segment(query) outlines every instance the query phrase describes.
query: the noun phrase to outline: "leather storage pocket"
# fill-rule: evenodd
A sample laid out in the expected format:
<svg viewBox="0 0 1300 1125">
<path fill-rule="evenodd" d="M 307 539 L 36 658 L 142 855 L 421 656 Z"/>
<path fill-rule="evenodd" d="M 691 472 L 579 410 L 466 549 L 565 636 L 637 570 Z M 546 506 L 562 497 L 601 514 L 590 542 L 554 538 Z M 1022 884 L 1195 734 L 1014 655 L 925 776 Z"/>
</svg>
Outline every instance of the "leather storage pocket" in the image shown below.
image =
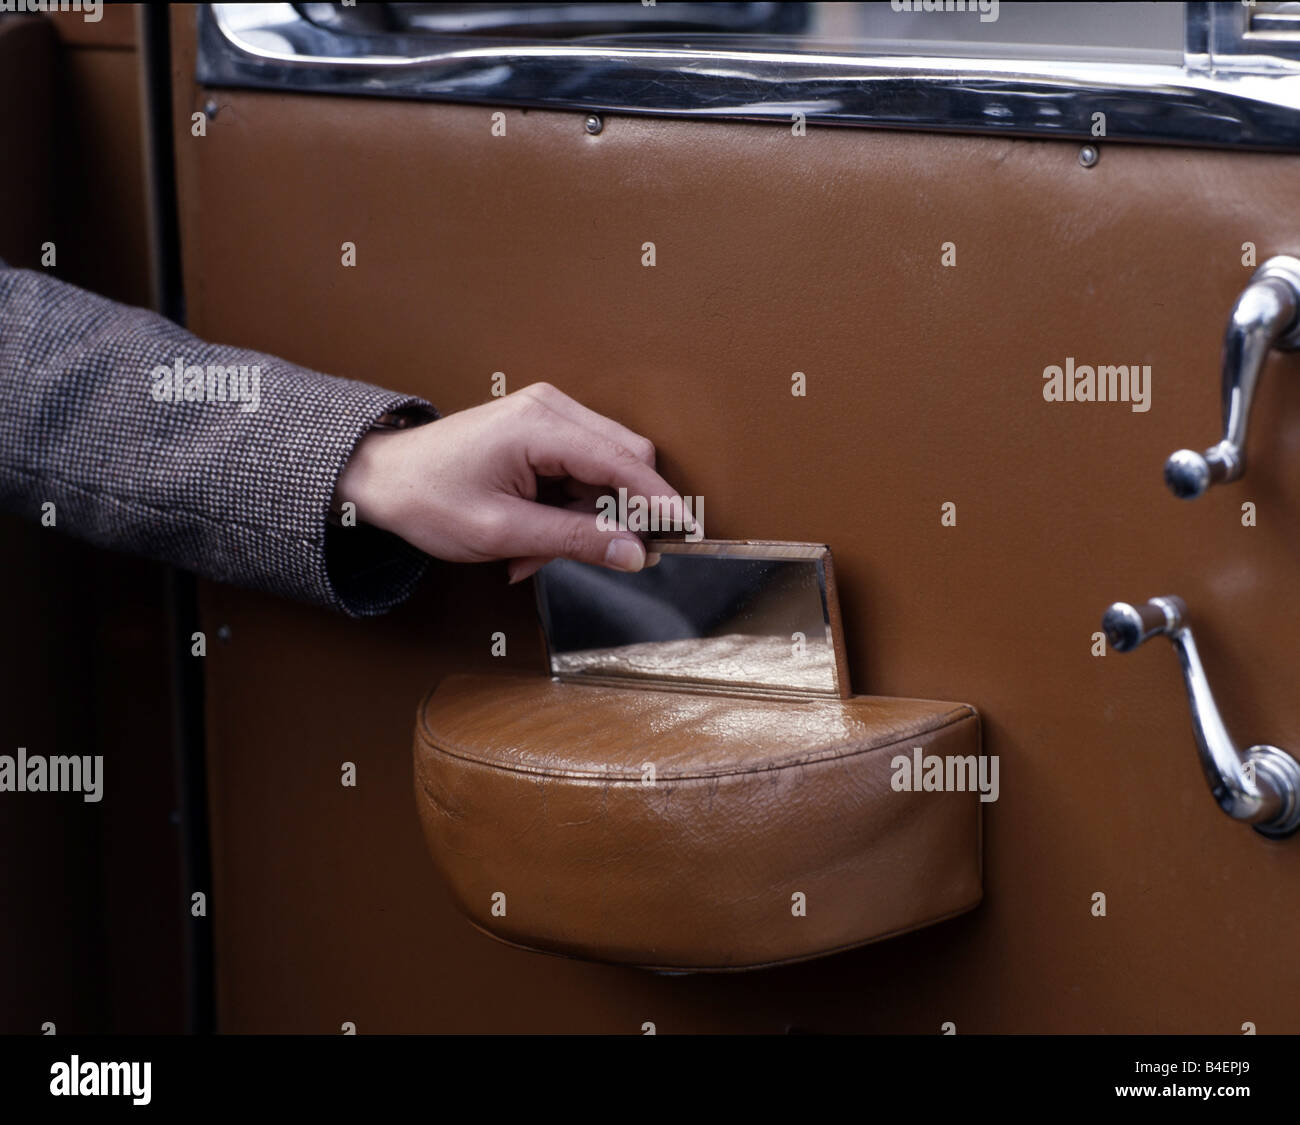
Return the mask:
<svg viewBox="0 0 1300 1125">
<path fill-rule="evenodd" d="M 971 909 L 981 898 L 981 801 L 976 786 L 980 733 L 978 714 L 966 704 L 874 697 L 796 700 L 588 685 L 535 676 L 451 676 L 428 695 L 419 709 L 414 749 L 417 804 L 430 850 L 460 908 L 476 926 L 502 941 L 547 952 L 666 970 L 735 970 L 812 958 L 901 933 Z M 947 766 L 945 787 L 924 789 L 923 775 L 936 759 Z"/>
</svg>

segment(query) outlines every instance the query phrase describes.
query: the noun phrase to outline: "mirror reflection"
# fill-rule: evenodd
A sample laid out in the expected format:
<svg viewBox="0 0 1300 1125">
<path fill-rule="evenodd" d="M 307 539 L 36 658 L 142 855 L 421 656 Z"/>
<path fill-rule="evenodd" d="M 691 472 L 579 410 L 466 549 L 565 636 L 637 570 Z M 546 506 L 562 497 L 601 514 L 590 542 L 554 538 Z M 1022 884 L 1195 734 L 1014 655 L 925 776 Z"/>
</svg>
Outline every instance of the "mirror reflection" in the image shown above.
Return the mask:
<svg viewBox="0 0 1300 1125">
<path fill-rule="evenodd" d="M 831 611 L 833 597 L 828 595 L 829 553 L 824 546 L 705 542 L 648 543 L 648 549 L 662 553 L 659 564 L 636 573 L 621 573 L 566 560 L 554 560 L 538 573 L 538 598 L 553 676 L 569 679 L 629 679 L 666 684 L 709 685 L 804 694 L 840 695 L 839 627 Z"/>
</svg>

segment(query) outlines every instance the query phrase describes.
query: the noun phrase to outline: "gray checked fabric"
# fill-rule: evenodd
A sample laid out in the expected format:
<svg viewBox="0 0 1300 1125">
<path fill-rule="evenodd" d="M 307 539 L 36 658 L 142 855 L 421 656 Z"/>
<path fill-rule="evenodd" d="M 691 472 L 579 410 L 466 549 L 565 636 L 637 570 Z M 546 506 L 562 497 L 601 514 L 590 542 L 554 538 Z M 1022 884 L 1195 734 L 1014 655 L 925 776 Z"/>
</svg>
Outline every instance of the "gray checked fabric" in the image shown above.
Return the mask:
<svg viewBox="0 0 1300 1125">
<path fill-rule="evenodd" d="M 11 269 L 0 262 L 0 506 L 37 521 L 53 502 L 56 529 L 103 546 L 143 554 L 209 577 L 365 616 L 389 610 L 412 592 L 429 560 L 400 539 L 368 526 L 331 526 L 329 512 L 336 480 L 359 438 L 387 412 L 407 412 L 421 421 L 439 417 L 433 407 L 419 399 L 302 368 L 265 354 L 206 343 L 154 313 L 124 306 L 33 271 Z"/>
</svg>

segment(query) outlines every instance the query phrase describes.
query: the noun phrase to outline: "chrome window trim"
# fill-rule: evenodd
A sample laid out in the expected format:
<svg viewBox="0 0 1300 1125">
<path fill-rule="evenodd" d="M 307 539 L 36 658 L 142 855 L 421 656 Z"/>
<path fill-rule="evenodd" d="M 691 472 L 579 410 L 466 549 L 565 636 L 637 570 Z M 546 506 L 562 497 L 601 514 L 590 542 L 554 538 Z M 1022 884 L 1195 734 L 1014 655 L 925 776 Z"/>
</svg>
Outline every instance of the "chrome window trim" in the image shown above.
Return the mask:
<svg viewBox="0 0 1300 1125">
<path fill-rule="evenodd" d="M 1300 28 L 1286 17 L 1256 10 L 1239 2 L 1187 3 L 1185 10 L 1185 53 L 1188 67 L 1212 72 L 1237 71 L 1282 75 L 1300 72 Z M 1264 26 L 1260 29 L 1252 28 L 1252 20 Z M 1293 24 L 1292 31 L 1284 30 L 1288 24 Z"/>
<path fill-rule="evenodd" d="M 1094 139 L 1095 114 L 1105 114 L 1105 140 L 1300 152 L 1300 61 L 1258 54 L 1257 39 L 1239 37 L 1240 50 L 1230 51 L 1223 10 L 1240 4 L 1188 4 L 1185 65 L 838 53 L 830 47 L 764 37 L 692 36 L 688 44 L 639 36 L 557 42 L 469 40 L 463 37 L 340 35 L 304 20 L 290 4 L 241 5 L 217 4 L 200 7 L 197 78 L 204 86 L 389 97 L 600 112 L 790 122 L 797 111 L 812 123 L 922 130 Z"/>
</svg>

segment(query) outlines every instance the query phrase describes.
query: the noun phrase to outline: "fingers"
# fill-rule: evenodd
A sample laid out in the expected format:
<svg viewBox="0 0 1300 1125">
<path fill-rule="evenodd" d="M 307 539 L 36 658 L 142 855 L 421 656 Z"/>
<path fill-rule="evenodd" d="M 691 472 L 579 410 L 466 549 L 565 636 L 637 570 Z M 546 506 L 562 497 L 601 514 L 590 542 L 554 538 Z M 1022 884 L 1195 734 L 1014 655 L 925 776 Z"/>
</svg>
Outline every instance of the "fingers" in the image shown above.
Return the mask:
<svg viewBox="0 0 1300 1125">
<path fill-rule="evenodd" d="M 577 495 L 564 503 L 552 505 L 558 509 L 577 513 L 593 520 L 597 509 L 595 501 L 602 495 L 608 495 L 608 490 L 601 487 L 582 484 L 569 480 L 567 491 Z M 553 559 L 545 555 L 512 559 L 507 564 L 508 581 L 511 585 L 525 581 Z M 644 567 L 657 566 L 661 557 L 659 553 L 646 550 Z"/>
<path fill-rule="evenodd" d="M 660 520 L 674 520 L 676 527 L 683 527 L 684 507 L 682 498 L 657 471 L 624 446 L 558 415 L 556 425 L 535 428 L 528 436 L 525 453 L 535 474 L 542 476 L 568 476 L 583 484 L 625 489 L 629 497 L 640 496 L 657 506 Z"/>
<path fill-rule="evenodd" d="M 646 553 L 641 541 L 631 532 L 602 530 L 595 516 L 538 504 L 518 498 L 503 500 L 503 532 L 498 554 L 515 559 L 510 568 L 512 582 L 517 580 L 516 571 L 525 571 L 519 577 L 526 577 L 552 558 L 560 557 L 622 571 L 638 571 L 645 565 Z"/>
<path fill-rule="evenodd" d="M 538 382 L 521 389 L 517 394 L 531 398 L 578 426 L 585 428 L 626 449 L 650 467 L 655 466 L 655 448 L 650 440 L 613 420 L 588 408 L 548 383 Z"/>
<path fill-rule="evenodd" d="M 554 560 L 547 557 L 532 557 L 528 558 L 510 560 L 507 565 L 508 584 L 513 585 L 530 578 L 546 565 Z M 656 552 L 646 551 L 644 567 L 648 568 L 658 565 L 662 556 Z"/>
<path fill-rule="evenodd" d="M 552 560 L 542 556 L 509 560 L 507 567 L 509 582 L 512 585 L 525 580 L 530 577 Z"/>
<path fill-rule="evenodd" d="M 567 477 L 563 486 L 563 496 L 556 506 L 570 507 L 578 511 L 578 506 L 583 506 L 585 510 L 593 512 L 597 511 L 597 503 L 602 497 L 610 494 L 607 486 L 585 484 Z"/>
<path fill-rule="evenodd" d="M 650 440 L 592 410 L 543 381 L 521 389 L 515 396 L 564 420 L 569 426 L 542 426 L 543 438 L 529 448 L 530 463 L 538 476 L 563 476 L 569 478 L 565 487 L 571 498 L 596 500 L 612 487 L 625 488 L 630 496 L 641 495 L 656 506 L 661 530 L 696 530 L 678 493 L 655 470 L 655 448 Z M 639 461 L 646 467 L 627 464 L 629 458 Z M 659 561 L 657 554 L 650 559 L 649 566 Z"/>
</svg>

